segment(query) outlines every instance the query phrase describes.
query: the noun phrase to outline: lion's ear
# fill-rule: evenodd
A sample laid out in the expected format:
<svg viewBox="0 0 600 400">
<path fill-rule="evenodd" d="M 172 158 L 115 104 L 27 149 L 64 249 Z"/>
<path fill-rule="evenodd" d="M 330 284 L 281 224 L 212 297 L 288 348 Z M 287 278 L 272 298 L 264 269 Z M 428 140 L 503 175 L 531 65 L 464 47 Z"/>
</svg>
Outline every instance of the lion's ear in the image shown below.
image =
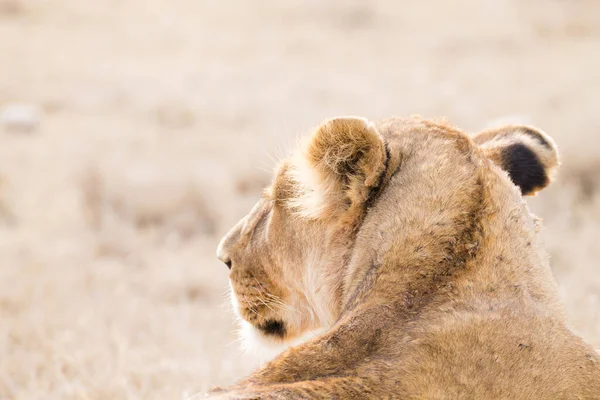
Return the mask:
<svg viewBox="0 0 600 400">
<path fill-rule="evenodd" d="M 304 168 L 300 168 L 298 179 L 303 187 L 303 196 L 299 200 L 302 208 L 310 214 L 334 213 L 341 210 L 347 210 L 364 204 L 373 189 L 379 185 L 384 172 L 387 157 L 385 142 L 373 123 L 364 118 L 356 117 L 340 117 L 325 121 L 320 125 L 308 140 L 301 155 Z"/>
<path fill-rule="evenodd" d="M 554 170 L 559 164 L 559 160 L 557 148 L 553 140 L 545 133 L 537 129 L 526 126 L 514 125 L 486 131 L 477 134 L 473 139 L 484 151 L 487 156 L 497 165 L 507 172 L 514 184 L 520 188 L 523 195 L 532 195 L 544 188 L 550 183 Z"/>
<path fill-rule="evenodd" d="M 339 117 L 324 122 L 316 131 L 311 138 L 305 154 L 311 167 L 317 170 L 322 176 L 344 182 L 349 180 L 368 187 L 376 185 L 384 167 L 386 156 L 384 141 L 374 125 L 365 118 L 353 117 Z"/>
</svg>

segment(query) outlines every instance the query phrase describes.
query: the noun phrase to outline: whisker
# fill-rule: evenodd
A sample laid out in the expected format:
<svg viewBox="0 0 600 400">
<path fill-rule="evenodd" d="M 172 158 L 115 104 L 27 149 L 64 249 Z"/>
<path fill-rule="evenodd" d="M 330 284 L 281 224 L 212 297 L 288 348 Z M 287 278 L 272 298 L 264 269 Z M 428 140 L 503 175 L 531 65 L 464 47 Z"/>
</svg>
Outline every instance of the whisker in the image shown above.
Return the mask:
<svg viewBox="0 0 600 400">
<path fill-rule="evenodd" d="M 256 306 L 252 306 L 248 307 L 248 309 L 249 310 L 256 315 L 260 317 L 261 316 Z"/>
<path fill-rule="evenodd" d="M 260 281 L 257 281 L 259 280 L 255 277 L 253 277 L 253 278 L 257 284 L 258 284 L 261 289 L 265 289 L 264 288 Z"/>
<path fill-rule="evenodd" d="M 265 293 L 265 295 L 269 297 L 274 301 L 275 301 L 279 302 L 283 304 L 283 301 L 277 296 L 273 295 L 269 293 Z"/>
<path fill-rule="evenodd" d="M 258 306 L 259 304 L 249 299 L 248 298 L 245 294 L 244 296 L 243 301 L 244 304 L 249 304 L 254 307 Z"/>
<path fill-rule="evenodd" d="M 290 311 L 299 312 L 295 308 L 290 305 L 286 303 L 285 303 L 277 298 L 273 298 L 271 299 L 270 300 L 270 304 L 276 304 L 280 306 L 280 307 Z"/>
<path fill-rule="evenodd" d="M 266 291 L 261 283 L 254 277 L 255 282 L 264 290 L 262 290 L 254 286 L 252 288 L 256 290 L 260 294 L 265 296 L 268 297 L 269 303 L 270 304 L 278 304 L 282 309 L 292 311 L 298 313 L 299 313 L 296 309 L 285 303 L 277 296 L 273 294 Z"/>
<path fill-rule="evenodd" d="M 272 311 L 274 312 L 276 311 L 272 309 L 262 298 L 258 297 L 256 298 L 264 305 Z"/>
<path fill-rule="evenodd" d="M 287 311 L 297 312 L 296 310 L 288 306 L 283 304 L 271 303 L 270 304 L 277 308 L 282 310 Z"/>
</svg>

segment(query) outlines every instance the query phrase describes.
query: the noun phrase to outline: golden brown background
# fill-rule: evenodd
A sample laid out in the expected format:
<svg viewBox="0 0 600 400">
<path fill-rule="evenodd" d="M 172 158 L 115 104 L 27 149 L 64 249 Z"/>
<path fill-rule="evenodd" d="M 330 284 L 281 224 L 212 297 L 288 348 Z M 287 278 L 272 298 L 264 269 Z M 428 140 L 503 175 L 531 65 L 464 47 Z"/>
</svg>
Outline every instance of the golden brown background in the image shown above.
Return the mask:
<svg viewBox="0 0 600 400">
<path fill-rule="evenodd" d="M 545 221 L 544 236 L 573 328 L 600 348 L 600 113 L 600 3 L 596 0 L 331 1 L 135 0 L 0 0 L 0 195 L 0 399 L 185 399 L 212 386 L 230 384 L 257 365 L 249 355 L 240 354 L 233 332 L 235 327 L 226 299 L 227 269 L 214 256 L 219 237 L 251 207 L 269 178 L 268 170 L 296 139 L 326 117 L 359 114 L 374 119 L 395 115 L 443 116 L 472 133 L 501 118 L 535 124 L 557 139 L 564 160 L 556 183 L 528 203 Z"/>
</svg>

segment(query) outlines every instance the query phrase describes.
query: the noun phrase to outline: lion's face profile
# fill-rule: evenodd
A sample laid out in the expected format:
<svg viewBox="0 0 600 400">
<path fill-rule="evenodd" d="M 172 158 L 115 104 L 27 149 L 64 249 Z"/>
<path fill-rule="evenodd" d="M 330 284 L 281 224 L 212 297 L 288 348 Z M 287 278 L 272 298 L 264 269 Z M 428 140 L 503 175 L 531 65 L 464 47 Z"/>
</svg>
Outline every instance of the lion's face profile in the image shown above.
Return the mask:
<svg viewBox="0 0 600 400">
<path fill-rule="evenodd" d="M 355 117 L 342 117 L 327 121 L 317 128 L 300 149 L 278 167 L 273 181 L 251 212 L 222 239 L 217 256 L 229 266 L 234 309 L 241 318 L 243 338 L 251 345 L 259 344 L 284 345 L 305 339 L 310 332 L 331 327 L 356 294 L 357 282 L 368 278 L 353 275 L 347 265 L 372 258 L 376 250 L 356 243 L 392 243 L 385 236 L 420 231 L 419 244 L 406 241 L 403 245 L 414 250 L 410 257 L 437 258 L 435 252 L 457 253 L 464 250 L 452 246 L 458 232 L 467 231 L 463 224 L 475 201 L 485 188 L 491 173 L 509 189 L 504 203 L 522 202 L 521 195 L 531 195 L 549 184 L 551 169 L 558 164 L 557 152 L 550 138 L 536 129 L 520 126 L 510 126 L 480 133 L 472 138 L 451 126 L 417 118 L 388 120 L 377 124 Z M 360 229 L 365 220 L 377 220 L 376 229 Z M 439 247 L 430 246 L 428 239 L 434 230 Z"/>
</svg>

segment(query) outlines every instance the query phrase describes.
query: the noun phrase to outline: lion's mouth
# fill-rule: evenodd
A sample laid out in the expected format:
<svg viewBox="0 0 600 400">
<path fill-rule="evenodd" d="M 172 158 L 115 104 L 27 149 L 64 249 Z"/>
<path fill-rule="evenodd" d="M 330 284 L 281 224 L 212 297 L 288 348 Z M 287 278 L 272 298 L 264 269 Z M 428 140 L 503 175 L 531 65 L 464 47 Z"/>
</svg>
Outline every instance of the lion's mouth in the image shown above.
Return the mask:
<svg viewBox="0 0 600 400">
<path fill-rule="evenodd" d="M 281 338 L 285 336 L 286 332 L 286 328 L 284 322 L 280 320 L 269 319 L 262 324 L 258 326 L 258 329 L 264 333 L 265 335 L 270 336 Z"/>
<path fill-rule="evenodd" d="M 281 318 L 273 318 L 273 316 L 264 318 L 260 318 L 259 310 L 253 305 L 250 307 L 244 303 L 240 304 L 238 300 L 238 293 L 233 288 L 231 281 L 230 280 L 231 298 L 233 309 L 237 315 L 263 334 L 264 336 L 279 339 L 284 339 L 287 333 L 286 323 Z"/>
</svg>

